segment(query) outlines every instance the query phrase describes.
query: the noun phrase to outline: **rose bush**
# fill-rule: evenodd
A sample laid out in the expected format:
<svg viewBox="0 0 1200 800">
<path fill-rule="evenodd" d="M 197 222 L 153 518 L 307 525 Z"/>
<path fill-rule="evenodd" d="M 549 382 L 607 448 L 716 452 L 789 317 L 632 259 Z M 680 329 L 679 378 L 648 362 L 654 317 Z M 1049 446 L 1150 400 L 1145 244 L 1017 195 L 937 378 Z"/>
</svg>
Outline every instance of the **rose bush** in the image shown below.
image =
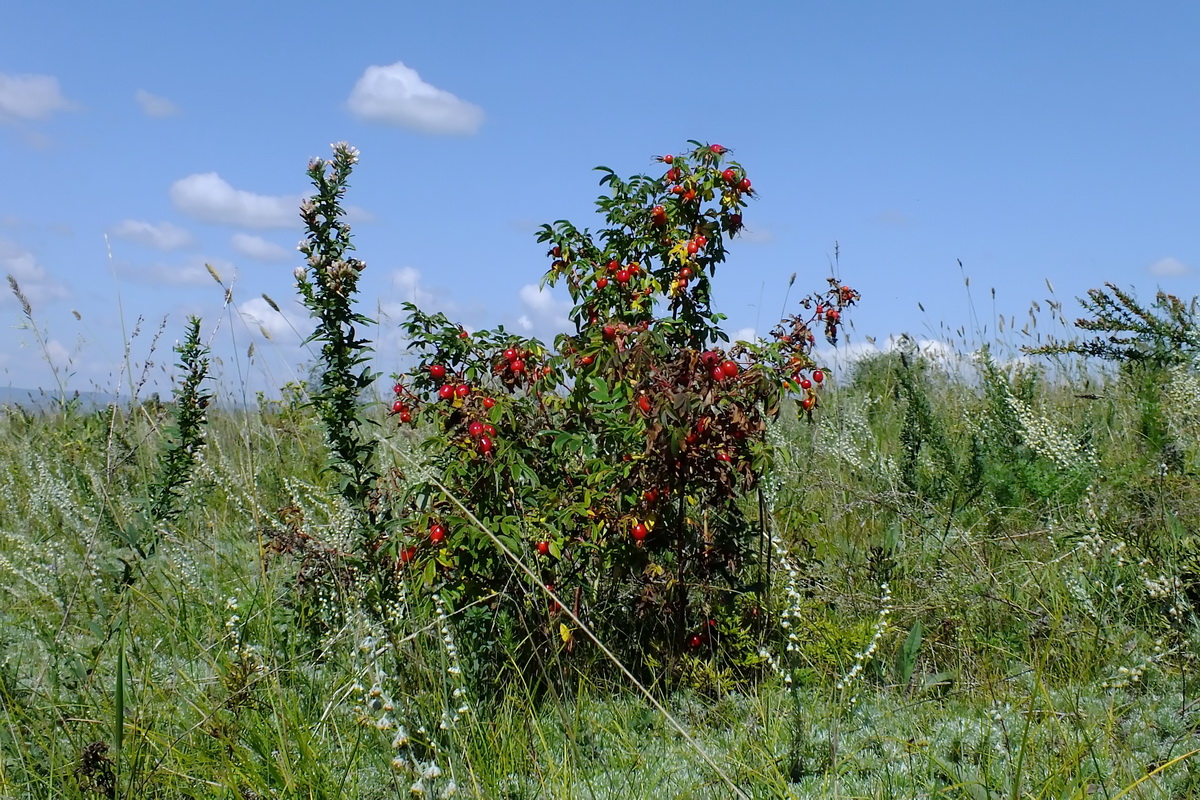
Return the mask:
<svg viewBox="0 0 1200 800">
<path fill-rule="evenodd" d="M 417 426 L 430 479 L 411 478 L 399 518 L 408 520 L 381 551 L 402 578 L 433 586 L 460 606 L 483 598 L 477 641 L 504 639 L 530 657 L 542 657 L 550 646 L 579 657 L 580 639 L 562 614 L 461 511 L 442 486 L 538 573 L 601 638 L 632 663 L 652 672 L 698 659 L 755 668 L 768 615 L 762 609 L 771 552 L 755 492 L 772 459 L 763 431 L 790 396 L 803 414 L 813 414 L 825 372 L 812 358 L 818 335 L 833 342 L 859 293 L 832 280 L 828 289 L 802 299 L 800 312 L 781 321 L 766 340 L 730 344 L 712 304 L 712 277 L 727 258 L 727 244 L 743 229 L 743 209 L 755 193 L 745 169 L 721 145 L 693 143 L 689 153 L 661 156 L 662 175 L 625 178 L 600 167 L 608 192 L 596 201 L 605 225 L 595 233 L 560 220 L 539 232 L 551 263 L 542 285 L 567 287 L 575 331 L 559 335 L 552 347 L 497 329 L 470 333 L 448 319 L 408 304 L 403 328 L 419 363 L 406 374 L 395 376 L 393 414 L 398 426 Z"/>
</svg>

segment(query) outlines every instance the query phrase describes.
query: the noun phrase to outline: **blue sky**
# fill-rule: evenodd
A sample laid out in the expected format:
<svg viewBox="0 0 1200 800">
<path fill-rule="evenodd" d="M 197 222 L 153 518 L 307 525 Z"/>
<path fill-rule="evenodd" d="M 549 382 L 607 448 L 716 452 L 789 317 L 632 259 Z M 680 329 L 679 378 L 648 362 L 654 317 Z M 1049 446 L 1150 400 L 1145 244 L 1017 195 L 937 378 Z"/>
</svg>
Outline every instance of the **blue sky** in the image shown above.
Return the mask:
<svg viewBox="0 0 1200 800">
<path fill-rule="evenodd" d="M 561 218 L 592 225 L 598 163 L 628 174 L 659 169 L 652 159 L 697 139 L 731 146 L 759 192 L 715 291 L 731 332 L 764 331 L 777 319 L 789 275 L 798 271 L 797 288 L 821 286 L 839 242 L 841 278 L 863 292 L 851 343 L 905 332 L 932 338 L 944 329 L 995 333 L 995 313 L 1026 321 L 1030 302 L 1048 297 L 1047 279 L 1072 317 L 1075 297 L 1108 280 L 1149 296 L 1159 287 L 1187 298 L 1199 293 L 1200 77 L 1200 5 L 1193 3 L 725 2 L 485 3 L 69 3 L 9 3 L 0 33 L 0 145 L 7 157 L 0 200 L 0 271 L 17 277 L 71 389 L 118 388 L 124 343 L 138 316 L 146 319 L 130 350 L 134 362 L 155 361 L 149 380 L 161 388 L 187 313 L 202 314 L 222 363 L 223 387 L 272 388 L 302 373 L 304 314 L 291 302 L 300 228 L 294 207 L 306 190 L 306 161 L 345 139 L 363 152 L 350 192 L 367 314 L 413 299 L 478 328 L 500 323 L 550 339 L 563 315 L 562 299 L 535 291 L 548 262 L 532 234 L 538 224 Z M 14 297 L 0 296 L 0 386 L 52 386 L 51 373 Z M 381 369 L 403 364 L 394 320 L 378 330 Z M 232 307 L 203 268 L 209 262 L 233 288 Z M 274 297 L 291 319 L 272 313 L 260 294 Z M 149 357 L 150 339 L 167 316 L 158 351 Z M 958 260 L 970 281 L 972 313 Z"/>
</svg>

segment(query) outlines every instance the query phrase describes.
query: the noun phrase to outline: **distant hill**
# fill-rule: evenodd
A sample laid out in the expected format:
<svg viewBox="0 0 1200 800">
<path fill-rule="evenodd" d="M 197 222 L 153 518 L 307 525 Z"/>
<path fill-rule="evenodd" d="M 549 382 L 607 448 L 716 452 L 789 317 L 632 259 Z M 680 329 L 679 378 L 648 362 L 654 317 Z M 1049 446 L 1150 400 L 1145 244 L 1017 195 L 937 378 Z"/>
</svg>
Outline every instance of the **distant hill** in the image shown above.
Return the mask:
<svg viewBox="0 0 1200 800">
<path fill-rule="evenodd" d="M 45 390 L 10 387 L 0 387 L 0 406 L 18 406 L 31 410 L 47 410 L 57 407 L 60 403 L 60 393 L 56 390 Z M 87 391 L 67 392 L 68 400 L 77 396 L 81 409 L 90 410 L 104 407 L 119 400 L 117 395 L 110 393 Z"/>
</svg>

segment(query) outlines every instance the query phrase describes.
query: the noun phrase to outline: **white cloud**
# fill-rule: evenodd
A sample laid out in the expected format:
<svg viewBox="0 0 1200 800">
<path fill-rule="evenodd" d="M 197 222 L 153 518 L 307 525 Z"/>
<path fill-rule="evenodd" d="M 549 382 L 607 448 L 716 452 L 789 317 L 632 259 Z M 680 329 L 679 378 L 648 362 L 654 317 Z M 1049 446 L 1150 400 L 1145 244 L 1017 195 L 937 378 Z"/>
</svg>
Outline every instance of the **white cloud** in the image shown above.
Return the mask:
<svg viewBox="0 0 1200 800">
<path fill-rule="evenodd" d="M 735 332 L 731 337 L 731 341 L 736 342 L 740 341 L 753 342 L 756 340 L 756 330 L 752 327 L 745 327 Z"/>
<path fill-rule="evenodd" d="M 291 228 L 299 225 L 299 206 L 303 198 L 298 195 L 262 195 L 236 189 L 214 172 L 191 175 L 175 182 L 170 189 L 170 197 L 176 208 L 194 218 L 205 222 L 227 224 L 248 228 Z"/>
<path fill-rule="evenodd" d="M 517 323 L 525 332 L 536 332 L 540 338 L 551 339 L 554 335 L 572 328 L 567 315 L 571 307 L 571 301 L 561 299 L 545 289 L 541 289 L 535 284 L 526 284 L 519 290 L 519 300 L 525 313 L 518 318 Z"/>
<path fill-rule="evenodd" d="M 882 346 L 873 341 L 843 343 L 835 347 L 821 347 L 813 354 L 817 362 L 829 367 L 838 373 L 848 373 L 857 362 L 882 354 L 902 351 L 915 352 L 950 374 L 962 373 L 973 368 L 974 354 L 963 354 L 947 342 L 930 338 L 916 339 L 906 335 L 890 335 Z"/>
<path fill-rule="evenodd" d="M 147 266 L 132 265 L 127 263 L 118 265 L 118 269 L 132 279 L 145 283 L 156 285 L 181 286 L 212 286 L 216 289 L 216 282 L 208 269 L 211 265 L 227 286 L 237 278 L 237 270 L 233 264 L 225 260 L 196 257 L 177 263 L 160 262 Z"/>
<path fill-rule="evenodd" d="M 1177 259 L 1172 257 L 1165 257 L 1155 262 L 1147 267 L 1147 271 L 1152 275 L 1158 277 L 1177 277 L 1189 274 L 1193 271 L 1190 267 Z"/>
<path fill-rule="evenodd" d="M 402 62 L 397 62 L 389 66 L 369 66 L 355 85 L 348 100 L 348 107 L 355 116 L 364 121 L 388 124 L 432 134 L 468 135 L 476 133 L 485 118 L 482 109 L 422 80 L 417 72 Z"/>
<path fill-rule="evenodd" d="M 25 250 L 14 242 L 0 238 L 0 273 L 11 276 L 17 281 L 22 292 L 33 305 L 65 298 L 68 294 L 66 288 L 49 276 L 33 254 Z M 6 284 L 0 288 L 0 303 L 16 300 Z"/>
<path fill-rule="evenodd" d="M 427 311 L 432 311 L 437 298 L 436 294 L 423 286 L 421 272 L 413 267 L 403 267 L 392 272 L 391 279 L 391 287 L 402 302 L 410 302 Z M 397 319 L 403 315 L 403 311 L 399 308 L 399 304 L 392 304 L 396 306 L 392 311 Z"/>
<path fill-rule="evenodd" d="M 157 249 L 167 251 L 187 247 L 193 243 L 193 238 L 189 232 L 168 222 L 156 224 L 138 220 L 123 220 L 111 229 L 110 233 L 114 236 L 126 239 Z"/>
<path fill-rule="evenodd" d="M 69 109 L 73 106 L 61 93 L 58 81 L 55 77 L 46 75 L 7 75 L 0 72 L 0 119 L 8 118 L 27 119 L 43 119 L 57 111 Z"/>
<path fill-rule="evenodd" d="M 256 297 L 237 305 L 237 312 L 250 327 L 256 328 L 270 340 L 282 344 L 298 344 L 312 330 L 313 324 L 304 309 L 294 302 L 280 306 L 277 312 L 263 297 Z"/>
<path fill-rule="evenodd" d="M 53 365 L 61 369 L 70 365 L 72 361 L 72 355 L 65 346 L 56 339 L 51 339 L 46 342 L 46 356 Z"/>
<path fill-rule="evenodd" d="M 135 95 L 135 100 L 145 114 L 151 117 L 162 118 L 172 116 L 180 113 L 179 107 L 169 99 L 151 93 L 143 89 L 138 89 Z"/>
<path fill-rule="evenodd" d="M 292 257 L 293 252 L 280 245 L 257 236 L 241 233 L 236 233 L 232 236 L 231 243 L 232 248 L 241 255 L 258 260 L 272 262 L 284 261 Z"/>
</svg>

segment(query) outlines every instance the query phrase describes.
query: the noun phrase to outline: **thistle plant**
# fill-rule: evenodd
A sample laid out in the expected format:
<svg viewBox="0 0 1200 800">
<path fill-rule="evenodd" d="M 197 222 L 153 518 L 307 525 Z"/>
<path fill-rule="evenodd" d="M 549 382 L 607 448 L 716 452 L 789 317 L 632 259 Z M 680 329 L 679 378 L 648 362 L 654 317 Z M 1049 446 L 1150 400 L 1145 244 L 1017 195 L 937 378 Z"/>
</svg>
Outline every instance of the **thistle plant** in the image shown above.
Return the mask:
<svg viewBox="0 0 1200 800">
<path fill-rule="evenodd" d="M 374 443 L 362 430 L 365 423 L 360 406 L 361 392 L 373 383 L 375 375 L 367 365 L 372 349 L 368 340 L 359 338 L 357 330 L 374 322 L 354 309 L 359 276 L 366 264 L 350 255 L 354 249 L 341 201 L 347 189 L 349 177 L 359 157 L 358 150 L 343 142 L 332 145 L 332 160 L 312 159 L 307 170 L 316 192 L 301 204 L 300 214 L 308 232 L 298 248 L 305 257 L 307 267 L 297 267 L 294 273 L 303 303 L 317 320 L 317 327 L 305 342 L 321 344 L 321 369 L 317 390 L 310 401 L 323 425 L 331 453 L 330 467 L 340 475 L 339 491 L 354 509 L 364 513 L 372 526 L 377 518 L 369 503 L 378 477 L 372 466 Z"/>
<path fill-rule="evenodd" d="M 204 444 L 203 428 L 206 422 L 206 409 L 212 396 L 203 392 L 202 385 L 207 378 L 209 365 L 209 347 L 200 341 L 200 319 L 193 316 L 188 319 L 184 341 L 176 346 L 182 378 L 175 391 L 175 416 L 173 428 L 169 433 L 172 441 L 162 459 L 160 472 L 150 490 L 149 514 L 155 523 L 166 522 L 177 516 L 180 511 L 181 490 L 189 483 L 197 455 Z M 157 544 L 156 538 L 138 553 L 143 557 L 153 554 Z"/>
<path fill-rule="evenodd" d="M 1131 294 L 1110 283 L 1105 283 L 1106 289 L 1092 289 L 1079 302 L 1092 316 L 1078 319 L 1075 324 L 1079 329 L 1102 334 L 1093 338 L 1068 341 L 1051 340 L 1045 345 L 1021 348 L 1027 353 L 1043 355 L 1076 354 L 1118 362 L 1150 362 L 1159 366 L 1192 361 L 1200 349 L 1197 298 L 1186 304 L 1174 295 L 1159 291 L 1153 303 L 1147 306 Z"/>
</svg>

